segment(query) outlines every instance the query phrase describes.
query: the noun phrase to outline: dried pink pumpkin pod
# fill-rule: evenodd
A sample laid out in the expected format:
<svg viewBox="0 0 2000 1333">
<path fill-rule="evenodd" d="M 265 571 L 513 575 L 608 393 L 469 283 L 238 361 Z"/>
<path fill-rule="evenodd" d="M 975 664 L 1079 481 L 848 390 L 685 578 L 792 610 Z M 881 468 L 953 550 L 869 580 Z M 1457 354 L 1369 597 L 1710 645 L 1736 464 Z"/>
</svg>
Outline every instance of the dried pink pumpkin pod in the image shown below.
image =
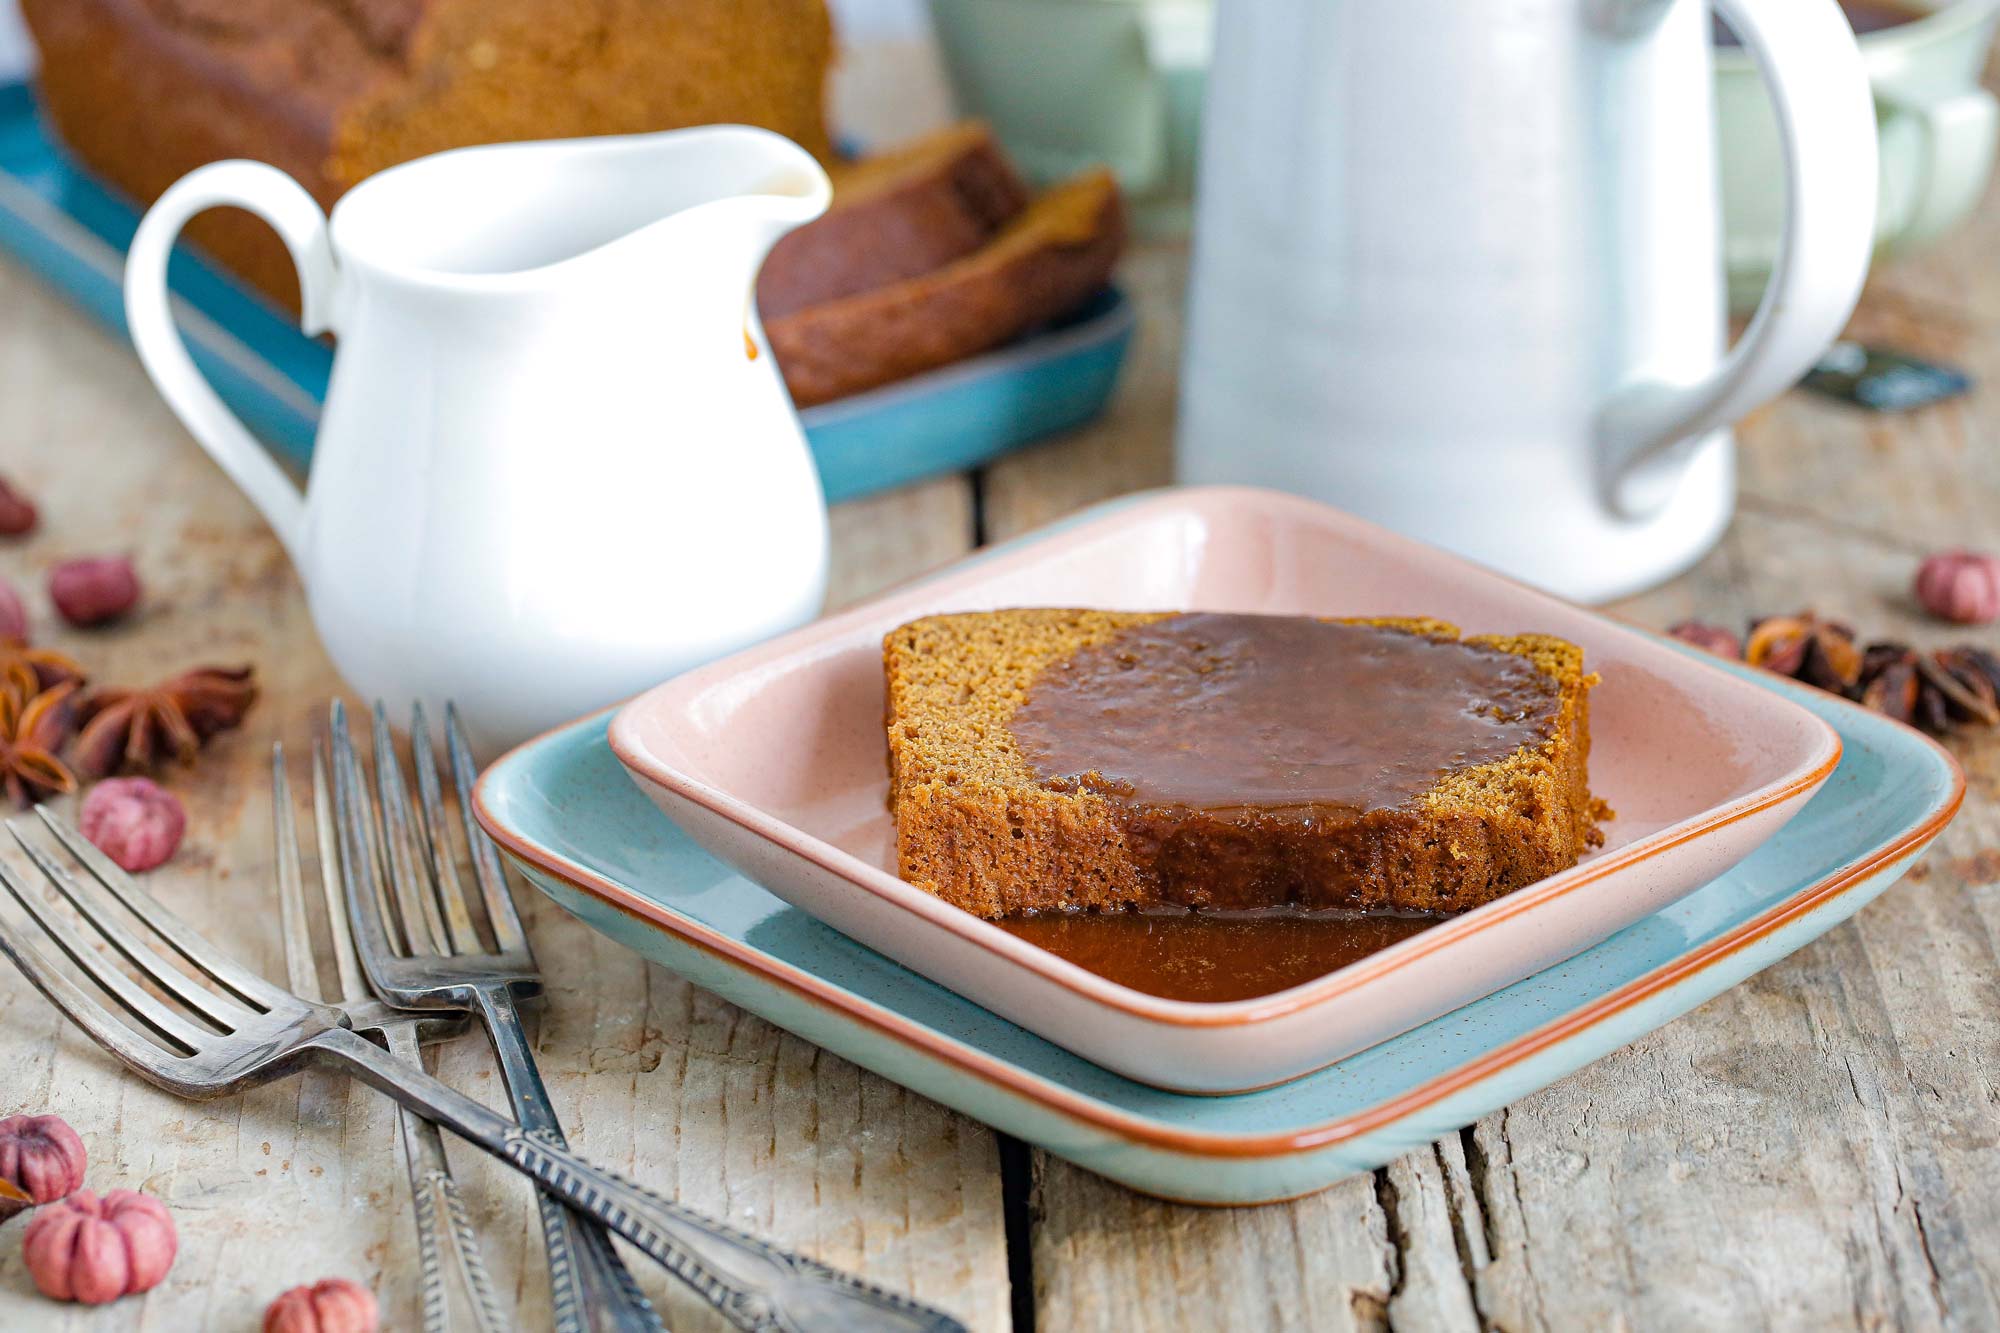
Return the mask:
<svg viewBox="0 0 2000 1333">
<path fill-rule="evenodd" d="M 82 835 L 126 871 L 136 873 L 152 869 L 171 858 L 185 834 L 186 810 L 175 796 L 145 777 L 103 780 L 92 787 L 83 800 L 77 821 Z"/>
<path fill-rule="evenodd" d="M 1666 631 L 1669 636 L 1705 650 L 1715 655 L 1734 660 L 1743 660 L 1743 645 L 1738 635 L 1720 626 L 1696 620 L 1686 620 L 1673 625 Z"/>
<path fill-rule="evenodd" d="M 20 536 L 31 532 L 38 524 L 38 510 L 34 503 L 17 489 L 5 477 L 0 477 L 0 536 Z"/>
<path fill-rule="evenodd" d="M 1960 549 L 1933 553 L 1922 562 L 1914 584 L 1915 597 L 1928 613 L 1956 623 L 1983 624 L 2000 617 L 2000 556 Z"/>
<path fill-rule="evenodd" d="M 5 1220 L 23 1207 L 48 1203 L 65 1197 L 82 1185 L 87 1161 L 86 1149 L 73 1128 L 57 1115 L 20 1115 L 0 1119 L 0 1179 L 18 1188 L 27 1198 L 26 1204 L 0 1196 L 0 1220 Z"/>
<path fill-rule="evenodd" d="M 112 1190 L 100 1199 L 92 1190 L 79 1189 L 61 1201 L 39 1209 L 30 1223 L 23 1239 L 23 1257 L 30 1276 L 45 1297 L 100 1305 L 153 1288 L 166 1276 L 177 1251 L 176 1229 L 166 1208 L 155 1198 L 130 1190 Z"/>
<path fill-rule="evenodd" d="M 11 581 L 0 576 L 0 641 L 26 642 L 28 635 L 28 620 L 25 606 L 18 591 Z"/>
<path fill-rule="evenodd" d="M 379 1316 L 376 1299 L 369 1289 L 345 1278 L 327 1278 L 309 1285 L 291 1288 L 280 1295 L 267 1308 L 263 1322 L 263 1333 L 377 1333 Z"/>
<path fill-rule="evenodd" d="M 130 560 L 121 556 L 104 556 L 70 560 L 56 566 L 49 575 L 48 588 L 52 603 L 67 622 L 78 627 L 92 627 L 118 618 L 129 612 L 139 599 L 140 588 L 136 572 Z"/>
</svg>

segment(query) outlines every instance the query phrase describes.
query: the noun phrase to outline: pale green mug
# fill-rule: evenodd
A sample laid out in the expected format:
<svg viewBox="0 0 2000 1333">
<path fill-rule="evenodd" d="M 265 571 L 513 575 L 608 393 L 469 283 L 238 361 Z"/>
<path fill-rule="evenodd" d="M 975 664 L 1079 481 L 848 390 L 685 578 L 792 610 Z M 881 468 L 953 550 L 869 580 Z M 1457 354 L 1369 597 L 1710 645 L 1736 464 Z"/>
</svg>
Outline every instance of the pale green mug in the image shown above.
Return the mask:
<svg viewBox="0 0 2000 1333">
<path fill-rule="evenodd" d="M 1101 163 L 1112 168 L 1144 229 L 1157 233 L 1186 227 L 1191 201 L 1202 89 L 1208 63 L 1213 0 L 930 0 L 934 26 L 963 112 L 986 120 L 1030 179 L 1045 184 Z"/>
<path fill-rule="evenodd" d="M 2000 0 L 1904 0 L 1921 17 L 1862 35 L 1859 43 L 1875 96 L 1880 148 L 1880 184 L 1876 240 L 1876 260 L 1907 254 L 1930 244 L 1964 219 L 1978 202 L 1990 177 L 2000 125 L 2000 105 L 1978 82 L 2000 13 Z M 1765 88 L 1749 56 L 1740 47 L 1724 46 L 1716 50 L 1716 88 L 1725 258 L 1732 309 L 1754 309 L 1767 281 L 1783 224 L 1785 196 L 1778 132 Z"/>
</svg>

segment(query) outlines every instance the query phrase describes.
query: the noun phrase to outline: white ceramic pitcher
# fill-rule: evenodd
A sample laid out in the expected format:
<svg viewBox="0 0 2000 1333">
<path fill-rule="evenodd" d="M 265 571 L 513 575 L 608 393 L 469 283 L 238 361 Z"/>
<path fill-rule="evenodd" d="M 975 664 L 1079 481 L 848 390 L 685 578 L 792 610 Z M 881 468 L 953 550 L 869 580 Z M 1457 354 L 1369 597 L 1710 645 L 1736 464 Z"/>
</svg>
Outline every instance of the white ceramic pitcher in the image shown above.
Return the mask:
<svg viewBox="0 0 2000 1333">
<path fill-rule="evenodd" d="M 806 621 L 821 607 L 827 563 L 825 508 L 816 470 L 753 309 L 753 277 L 777 237 L 824 211 L 831 190 L 822 168 L 796 144 L 763 130 L 725 126 L 629 137 L 500 145 L 445 152 L 376 174 L 344 196 L 327 219 L 299 184 L 271 166 L 236 160 L 200 168 L 168 190 L 145 217 L 131 247 L 125 286 L 128 321 L 143 364 L 186 427 L 262 511 L 298 567 L 322 641 L 351 687 L 405 717 L 409 702 L 456 699 L 478 743 L 488 750 L 622 698 L 697 662 Z M 339 339 L 307 489 L 303 496 L 199 375 L 172 323 L 165 279 L 169 249 L 188 217 L 226 204 L 253 210 L 280 232 L 301 272 L 304 331 Z"/>
<path fill-rule="evenodd" d="M 1775 273 L 1748 330 L 1726 354 L 1707 4 L 1690 0 L 1221 0 L 1204 131 L 1178 461 L 1184 480 L 1249 482 L 1300 491 L 1580 600 L 1613 598 L 1678 572 L 1712 545 L 1734 508 L 1731 422 L 1797 380 L 1845 323 L 1866 272 L 1875 213 L 1876 143 L 1869 87 L 1855 42 L 1834 0 L 1715 0 L 1760 66 L 1784 131 L 1788 214 Z"/>
</svg>

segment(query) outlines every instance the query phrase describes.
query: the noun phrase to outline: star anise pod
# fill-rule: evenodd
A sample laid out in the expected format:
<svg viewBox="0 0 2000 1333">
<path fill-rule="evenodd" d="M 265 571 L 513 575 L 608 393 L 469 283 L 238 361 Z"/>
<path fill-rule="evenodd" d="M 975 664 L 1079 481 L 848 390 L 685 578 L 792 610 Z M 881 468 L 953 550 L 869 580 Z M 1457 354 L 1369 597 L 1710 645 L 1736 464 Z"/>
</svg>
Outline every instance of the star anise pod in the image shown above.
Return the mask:
<svg viewBox="0 0 2000 1333">
<path fill-rule="evenodd" d="M 78 778 L 58 755 L 75 725 L 72 698 L 78 684 L 68 680 L 48 690 L 26 692 L 16 689 L 13 682 L 0 682 L 0 785 L 14 805 L 24 807 L 46 798 L 75 791 Z"/>
<path fill-rule="evenodd" d="M 1863 669 L 1863 653 L 1851 629 L 1843 623 L 1821 618 L 1807 610 L 1788 616 L 1766 617 L 1754 623 L 1744 646 L 1745 661 L 1833 692 L 1847 694 L 1857 686 Z"/>
<path fill-rule="evenodd" d="M 91 692 L 78 704 L 82 725 L 74 755 L 78 771 L 95 779 L 120 770 L 138 772 L 150 770 L 169 755 L 184 765 L 192 764 L 201 746 L 215 734 L 238 726 L 257 696 L 253 667 L 198 668 L 142 690 L 106 689 Z"/>
<path fill-rule="evenodd" d="M 2000 660 L 1983 649 L 1969 645 L 1923 653 L 1891 641 L 1869 645 L 1854 697 L 1870 709 L 1938 735 L 1970 722 L 1990 726 L 2000 724 Z"/>
<path fill-rule="evenodd" d="M 1925 679 L 1919 668 L 1920 654 L 1899 643 L 1876 643 L 1866 650 L 1862 673 L 1855 698 L 1865 706 L 1892 719 L 1940 734 L 1950 725 L 1943 697 L 1934 690 L 1925 690 Z"/>
<path fill-rule="evenodd" d="M 1955 723 L 1975 723 L 1989 727 L 2000 723 L 2000 664 L 1981 649 L 1969 645 L 1936 650 L 1920 659 L 1919 670 L 1928 686 L 1945 698 L 1948 718 Z"/>
<path fill-rule="evenodd" d="M 82 684 L 86 677 L 84 670 L 75 660 L 53 650 L 34 648 L 21 639 L 0 639 L 0 688 L 17 689 L 25 699 L 67 682 Z"/>
</svg>

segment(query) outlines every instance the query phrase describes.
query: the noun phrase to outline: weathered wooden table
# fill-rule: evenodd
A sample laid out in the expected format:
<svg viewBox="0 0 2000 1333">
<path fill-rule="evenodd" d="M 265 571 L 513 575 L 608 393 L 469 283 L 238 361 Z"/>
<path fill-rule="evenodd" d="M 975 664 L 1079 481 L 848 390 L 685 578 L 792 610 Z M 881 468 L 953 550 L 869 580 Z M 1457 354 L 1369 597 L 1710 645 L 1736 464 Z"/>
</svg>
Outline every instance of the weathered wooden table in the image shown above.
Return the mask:
<svg viewBox="0 0 2000 1333">
<path fill-rule="evenodd" d="M 550 987 L 537 1047 L 564 1120 L 583 1149 L 685 1201 L 950 1308 L 975 1329 L 1913 1327 L 2000 1327 L 2000 742 L 1976 736 L 1954 742 L 1973 784 L 1964 813 L 1907 881 L 1821 942 L 1628 1049 L 1387 1169 L 1283 1206 L 1210 1211 L 1151 1201 L 1019 1145 L 746 1015 L 599 938 L 523 890 Z M 247 725 L 173 780 L 192 811 L 190 839 L 151 885 L 223 943 L 280 977 L 265 766 L 272 741 L 305 742 L 324 701 L 338 689 L 276 541 L 161 407 L 129 353 L 18 270 L 0 263 L 0 468 L 42 501 L 46 526 L 29 542 L 0 545 L 0 570 L 32 593 L 58 557 L 130 549 L 149 586 L 142 615 L 89 636 L 39 627 L 111 678 L 141 680 L 207 661 L 255 661 L 266 693 Z M 145 1299 L 71 1313 L 37 1299 L 18 1259 L 19 1221 L 0 1229 L 0 1328 L 248 1328 L 282 1287 L 334 1273 L 375 1285 L 394 1328 L 413 1321 L 414 1242 L 388 1104 L 330 1075 L 312 1075 L 211 1104 L 180 1103 L 127 1076 L 55 1015 L 11 969 L 0 968 L 0 1110 L 55 1110 L 80 1128 L 92 1155 L 91 1185 L 148 1189 L 176 1210 L 183 1248 L 168 1282 Z M 1983 386 L 1970 398 L 1906 417 L 1877 417 L 1795 393 L 1744 427 L 1742 512 L 1723 544 L 1691 574 L 1615 610 L 1654 626 L 1692 614 L 1727 623 L 1806 604 L 1921 643 L 1959 637 L 1919 617 L 1906 592 L 1917 555 L 1938 544 L 2000 545 L 2000 200 L 1937 255 L 1880 275 L 1859 319 L 1869 336 L 1964 364 Z M 1168 481 L 1184 250 L 1155 245 L 1132 255 L 1125 278 L 1143 310 L 1143 337 L 1115 410 L 1097 426 L 989 468 L 843 507 L 834 514 L 835 602 L 847 602 L 1104 497 Z M 545 1275 L 529 1191 L 473 1153 L 454 1154 L 495 1264 L 529 1328 L 545 1321 Z M 482 1042 L 467 1037 L 438 1054 L 439 1073 L 478 1096 L 497 1091 Z M 645 1267 L 677 1330 L 714 1326 L 707 1314 Z"/>
</svg>

